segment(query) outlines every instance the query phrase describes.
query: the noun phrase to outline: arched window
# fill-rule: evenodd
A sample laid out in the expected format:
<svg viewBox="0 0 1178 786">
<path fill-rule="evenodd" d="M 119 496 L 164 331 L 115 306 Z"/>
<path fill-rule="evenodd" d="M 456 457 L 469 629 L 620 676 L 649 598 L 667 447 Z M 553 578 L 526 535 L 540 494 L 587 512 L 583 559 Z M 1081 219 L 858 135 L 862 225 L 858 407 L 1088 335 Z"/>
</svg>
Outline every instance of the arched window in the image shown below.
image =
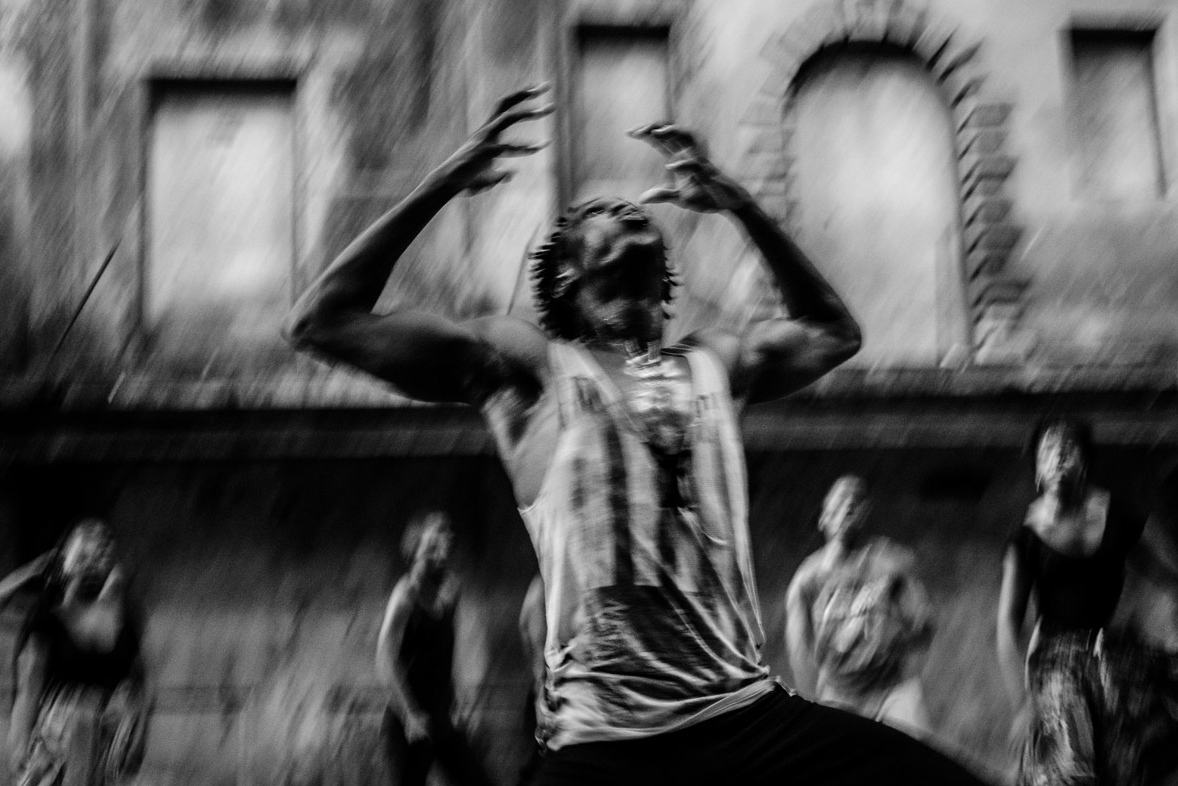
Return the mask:
<svg viewBox="0 0 1178 786">
<path fill-rule="evenodd" d="M 970 336 L 963 282 L 960 186 L 951 113 L 937 84 L 918 59 L 898 47 L 875 43 L 868 45 L 853 44 L 823 49 L 805 63 L 795 79 L 789 120 L 794 130 L 790 144 L 794 178 L 790 189 L 796 205 L 794 227 L 799 240 L 846 299 L 864 329 L 864 346 L 854 365 L 928 367 L 967 354 Z"/>
</svg>

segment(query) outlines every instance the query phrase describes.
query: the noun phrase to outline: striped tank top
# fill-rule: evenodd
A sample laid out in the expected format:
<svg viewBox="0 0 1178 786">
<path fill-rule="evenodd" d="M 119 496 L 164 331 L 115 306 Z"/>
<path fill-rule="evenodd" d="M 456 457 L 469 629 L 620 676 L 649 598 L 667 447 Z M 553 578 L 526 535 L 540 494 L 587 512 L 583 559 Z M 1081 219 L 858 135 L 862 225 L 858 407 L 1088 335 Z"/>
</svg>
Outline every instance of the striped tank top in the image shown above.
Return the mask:
<svg viewBox="0 0 1178 786">
<path fill-rule="evenodd" d="M 617 387 L 585 349 L 554 341 L 549 354 L 559 411 L 559 433 L 553 458 L 534 504 L 520 511 L 535 547 L 544 581 L 547 625 L 544 737 L 549 748 L 590 741 L 635 738 L 680 728 L 752 702 L 773 686 L 759 653 L 764 639 L 749 547 L 745 467 L 737 420 L 723 367 L 712 354 L 699 348 L 666 350 L 686 358 L 690 373 L 690 423 L 684 449 L 670 462 L 658 458 L 638 431 Z M 668 504 L 667 472 L 675 489 Z"/>
</svg>

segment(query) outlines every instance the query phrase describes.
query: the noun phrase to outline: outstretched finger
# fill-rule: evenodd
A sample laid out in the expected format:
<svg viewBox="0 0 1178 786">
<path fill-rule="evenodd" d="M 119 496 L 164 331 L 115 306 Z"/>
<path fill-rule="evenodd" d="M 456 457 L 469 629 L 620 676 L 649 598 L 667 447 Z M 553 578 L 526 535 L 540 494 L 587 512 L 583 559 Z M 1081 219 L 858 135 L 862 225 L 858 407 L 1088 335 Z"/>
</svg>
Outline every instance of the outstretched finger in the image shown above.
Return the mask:
<svg viewBox="0 0 1178 786">
<path fill-rule="evenodd" d="M 665 169 L 673 172 L 686 171 L 694 173 L 699 173 L 705 171 L 705 163 L 697 157 L 689 156 L 671 162 L 665 165 Z"/>
<path fill-rule="evenodd" d="M 492 115 L 491 119 L 503 114 L 524 101 L 542 94 L 550 89 L 550 83 L 546 82 L 536 84 L 526 87 L 509 94 L 500 99 Z"/>
<path fill-rule="evenodd" d="M 468 185 L 466 190 L 470 193 L 475 194 L 481 193 L 490 189 L 499 184 L 507 181 L 512 178 L 514 173 L 510 170 L 490 170 L 474 180 Z"/>
<path fill-rule="evenodd" d="M 663 153 L 669 156 L 676 154 L 679 151 L 666 142 L 668 141 L 655 134 L 656 130 L 667 127 L 667 123 L 653 123 L 640 126 L 630 129 L 627 133 L 631 138 L 638 139 L 646 142 L 657 148 Z"/>
<path fill-rule="evenodd" d="M 532 110 L 518 110 L 499 114 L 488 123 L 487 130 L 492 137 L 500 133 L 519 122 L 540 118 L 551 114 L 556 108 L 552 103 Z"/>
<path fill-rule="evenodd" d="M 652 130 L 651 135 L 666 145 L 674 153 L 680 153 L 690 150 L 698 150 L 700 146 L 694 135 L 690 132 L 678 126 L 666 124 Z"/>
<path fill-rule="evenodd" d="M 679 200 L 681 196 L 680 192 L 677 188 L 671 187 L 663 186 L 650 189 L 643 193 L 638 199 L 638 204 L 646 204 L 666 202 L 675 202 Z"/>
<path fill-rule="evenodd" d="M 530 155 L 538 152 L 548 147 L 549 142 L 546 141 L 532 144 L 518 143 L 502 143 L 496 147 L 496 155 L 509 157 Z"/>
</svg>

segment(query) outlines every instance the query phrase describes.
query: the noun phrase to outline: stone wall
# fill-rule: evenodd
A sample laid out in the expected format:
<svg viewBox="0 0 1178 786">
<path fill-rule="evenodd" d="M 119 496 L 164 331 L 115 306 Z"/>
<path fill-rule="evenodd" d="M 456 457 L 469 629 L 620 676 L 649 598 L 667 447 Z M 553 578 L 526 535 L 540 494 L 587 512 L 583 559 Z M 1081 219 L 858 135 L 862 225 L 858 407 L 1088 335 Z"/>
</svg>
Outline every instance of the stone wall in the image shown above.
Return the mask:
<svg viewBox="0 0 1178 786">
<path fill-rule="evenodd" d="M 1059 1 L 1028 8 L 1016 0 L 818 0 L 785 4 L 756 0 L 607 0 L 448 2 L 145 0 L 8 0 L 0 5 L 0 60 L 8 114 L 0 164 L 6 188 L 3 220 L 4 286 L 13 304 L 2 331 L 6 374 L 104 386 L 121 407 L 143 403 L 132 391 L 175 380 L 174 372 L 150 364 L 154 326 L 145 322 L 144 279 L 151 270 L 145 163 L 151 138 L 153 96 L 167 83 L 242 84 L 281 80 L 293 85 L 295 161 L 289 298 L 295 295 L 371 219 L 389 207 L 485 117 L 496 97 L 521 84 L 551 80 L 558 100 L 568 104 L 576 26 L 656 26 L 669 30 L 672 115 L 708 138 L 714 158 L 739 175 L 788 226 L 795 201 L 791 153 L 792 98 L 799 72 L 814 56 L 849 44 L 887 44 L 914 57 L 936 83 L 951 114 L 960 188 L 962 270 L 949 271 L 970 311 L 969 351 L 949 364 L 989 368 L 1001 380 L 1014 370 L 1172 367 L 1178 341 L 1171 178 L 1176 123 L 1173 2 L 1150 0 L 1099 4 Z M 551 149 L 516 164 L 517 178 L 489 194 L 449 205 L 404 260 L 383 305 L 411 302 L 457 315 L 530 311 L 521 267 L 524 251 L 569 192 L 569 121 L 560 113 L 520 135 L 555 139 Z M 1077 178 L 1079 154 L 1067 33 L 1076 26 L 1153 29 L 1153 64 L 1164 191 L 1154 199 L 1109 201 L 1084 191 Z M 721 218 L 688 216 L 659 207 L 688 286 L 671 332 L 678 334 L 708 321 L 739 325 L 765 300 L 765 273 L 736 230 Z M 332 405 L 371 399 L 373 390 L 291 356 L 227 380 L 290 398 Z M 85 299 L 76 324 L 50 367 L 50 355 Z M 181 406 L 209 406 L 199 392 L 180 397 Z"/>
</svg>

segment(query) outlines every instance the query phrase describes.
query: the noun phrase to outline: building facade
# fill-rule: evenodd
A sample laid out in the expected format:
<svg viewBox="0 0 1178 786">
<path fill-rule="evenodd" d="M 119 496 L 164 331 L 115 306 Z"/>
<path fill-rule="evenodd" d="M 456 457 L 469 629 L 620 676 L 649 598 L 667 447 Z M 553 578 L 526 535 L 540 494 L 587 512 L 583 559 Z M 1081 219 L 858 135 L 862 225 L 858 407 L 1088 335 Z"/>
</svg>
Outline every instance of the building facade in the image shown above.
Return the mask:
<svg viewBox="0 0 1178 786">
<path fill-rule="evenodd" d="M 374 382 L 292 353 L 278 330 L 296 296 L 368 222 L 392 206 L 484 120 L 498 97 L 522 85 L 551 81 L 558 112 L 510 133 L 554 142 L 539 155 L 511 162 L 516 177 L 487 194 L 449 204 L 401 262 L 381 307 L 415 304 L 457 316 L 531 312 L 524 254 L 567 203 L 598 192 L 635 196 L 664 179 L 661 157 L 623 132 L 639 123 L 669 119 L 698 131 L 716 162 L 744 182 L 811 255 L 864 324 L 865 348 L 854 361 L 787 401 L 750 410 L 745 420 L 768 659 L 786 678 L 780 602 L 793 567 L 820 542 L 812 524 L 825 486 L 842 471 L 861 470 L 879 491 L 878 526 L 917 548 L 942 614 L 926 681 L 944 740 L 995 771 L 1010 767 L 991 622 L 1003 542 L 1032 493 L 1025 437 L 1041 412 L 1063 408 L 1093 419 L 1105 474 L 1151 503 L 1178 451 L 1178 2 L 1160 0 L 300 0 L 0 0 L 0 535 L 2 568 L 39 554 L 76 515 L 104 513 L 125 541 L 153 615 L 148 639 L 159 704 L 149 766 L 161 782 L 260 783 L 338 768 L 343 783 L 378 779 L 380 697 L 370 665 L 382 602 L 402 568 L 395 550 L 403 522 L 422 506 L 445 506 L 456 516 L 470 594 L 462 619 L 464 711 L 484 730 L 489 757 L 507 773 L 526 744 L 511 724 L 524 692 L 514 617 L 535 564 L 486 435 L 464 408 L 415 406 Z M 670 331 L 677 337 L 707 322 L 737 326 L 775 301 L 760 261 L 730 221 L 658 207 L 682 281 Z"/>
</svg>

